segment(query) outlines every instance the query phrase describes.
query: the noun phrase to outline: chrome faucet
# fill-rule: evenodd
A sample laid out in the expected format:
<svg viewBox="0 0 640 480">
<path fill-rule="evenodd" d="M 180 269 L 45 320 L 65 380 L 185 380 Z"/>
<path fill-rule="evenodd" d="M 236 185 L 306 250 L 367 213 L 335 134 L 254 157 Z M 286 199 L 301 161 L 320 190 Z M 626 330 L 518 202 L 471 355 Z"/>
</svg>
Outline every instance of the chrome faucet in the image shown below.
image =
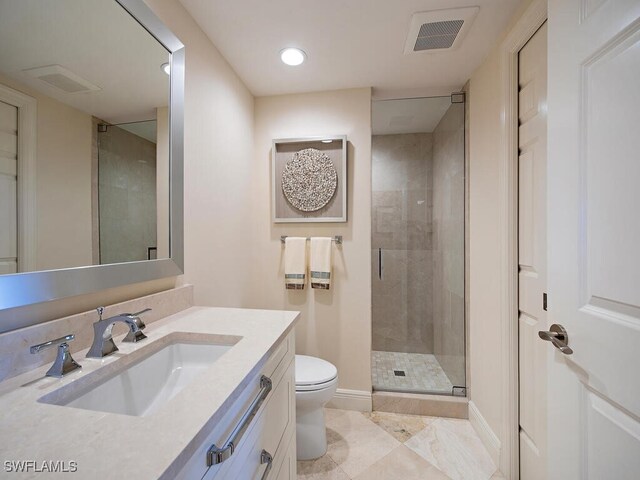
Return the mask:
<svg viewBox="0 0 640 480">
<path fill-rule="evenodd" d="M 123 340 L 123 342 L 137 342 L 143 340 L 147 337 L 142 331 L 146 326 L 138 316 L 152 310 L 148 308 L 136 313 L 124 313 L 106 319 L 102 319 L 102 315 L 104 311 L 104 307 L 98 307 L 99 320 L 93 324 L 94 332 L 94 337 L 93 344 L 85 356 L 91 358 L 101 358 L 118 351 L 118 349 L 112 337 L 112 329 L 116 322 L 123 322 L 129 326 L 129 332 Z"/>
<path fill-rule="evenodd" d="M 69 346 L 67 342 L 74 340 L 75 336 L 74 333 L 30 347 L 30 353 L 35 354 L 45 349 L 55 346 L 57 346 L 57 355 L 53 365 L 46 373 L 46 376 L 56 377 L 59 378 L 73 371 L 81 368 L 81 366 L 73 359 L 69 350 Z"/>
</svg>

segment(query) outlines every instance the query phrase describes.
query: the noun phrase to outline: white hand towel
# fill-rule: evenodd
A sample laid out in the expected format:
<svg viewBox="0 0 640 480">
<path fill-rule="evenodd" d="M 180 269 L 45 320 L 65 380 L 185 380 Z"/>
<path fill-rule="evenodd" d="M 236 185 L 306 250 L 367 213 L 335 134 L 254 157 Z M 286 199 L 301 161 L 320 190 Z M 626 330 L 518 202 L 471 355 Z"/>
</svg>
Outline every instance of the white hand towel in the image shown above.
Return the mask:
<svg viewBox="0 0 640 480">
<path fill-rule="evenodd" d="M 315 289 L 324 289 L 328 290 L 330 287 L 331 267 L 332 245 L 332 239 L 329 237 L 315 237 L 311 239 L 311 251 L 310 270 L 311 286 Z"/>
<path fill-rule="evenodd" d="M 285 283 L 286 289 L 293 289 L 300 290 L 304 289 L 306 281 L 307 259 L 306 250 L 306 237 L 287 237 L 285 240 Z"/>
</svg>

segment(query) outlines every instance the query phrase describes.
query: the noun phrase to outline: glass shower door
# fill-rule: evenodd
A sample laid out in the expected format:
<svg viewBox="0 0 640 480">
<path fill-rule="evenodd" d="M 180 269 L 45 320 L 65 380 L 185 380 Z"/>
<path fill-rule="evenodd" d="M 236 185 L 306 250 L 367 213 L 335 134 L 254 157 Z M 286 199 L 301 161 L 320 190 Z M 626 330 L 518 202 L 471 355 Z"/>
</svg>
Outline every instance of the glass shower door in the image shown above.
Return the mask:
<svg viewBox="0 0 640 480">
<path fill-rule="evenodd" d="M 374 390 L 444 394 L 464 394 L 465 378 L 464 259 L 465 194 L 464 165 L 464 103 L 452 103 L 451 97 L 375 101 L 373 107 L 372 168 L 372 316 L 373 320 L 372 377 Z"/>
<path fill-rule="evenodd" d="M 99 215 L 98 219 L 99 239 L 99 259 L 101 264 L 148 260 L 157 258 L 157 186 L 156 181 L 157 135 L 157 120 L 148 121 L 113 125 L 98 124 L 98 193 Z"/>
</svg>

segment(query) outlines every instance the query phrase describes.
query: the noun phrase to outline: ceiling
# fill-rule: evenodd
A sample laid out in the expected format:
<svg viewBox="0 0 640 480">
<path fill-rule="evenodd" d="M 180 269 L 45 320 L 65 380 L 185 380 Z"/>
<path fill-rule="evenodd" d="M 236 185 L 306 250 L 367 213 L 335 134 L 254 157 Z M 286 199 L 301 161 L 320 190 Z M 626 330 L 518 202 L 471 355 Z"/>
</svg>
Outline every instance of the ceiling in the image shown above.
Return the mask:
<svg viewBox="0 0 640 480">
<path fill-rule="evenodd" d="M 415 91 L 425 96 L 437 93 L 446 94 L 461 88 L 498 39 L 521 0 L 247 0 L 180 0 L 254 94 L 258 96 L 372 86 L 377 97 L 388 97 Z M 454 50 L 407 54 L 403 53 L 412 15 L 417 12 L 479 5 L 479 11 L 460 47 Z M 279 51 L 285 47 L 299 47 L 307 53 L 307 61 L 300 67 L 288 67 L 279 60 Z"/>
<path fill-rule="evenodd" d="M 169 61 L 169 53 L 115 1 L 91 0 L 0 0 L 0 73 L 39 92 L 108 122 L 115 123 L 155 118 L 155 108 L 168 105 L 169 77 L 161 69 L 162 64 Z M 22 70 L 58 64 L 96 86 L 101 90 L 79 93 L 65 93 L 26 73 Z"/>
<path fill-rule="evenodd" d="M 378 135 L 415 133 L 432 133 L 451 105 L 450 95 L 445 97 L 436 97 L 377 101 L 372 102 L 372 135 Z"/>
</svg>

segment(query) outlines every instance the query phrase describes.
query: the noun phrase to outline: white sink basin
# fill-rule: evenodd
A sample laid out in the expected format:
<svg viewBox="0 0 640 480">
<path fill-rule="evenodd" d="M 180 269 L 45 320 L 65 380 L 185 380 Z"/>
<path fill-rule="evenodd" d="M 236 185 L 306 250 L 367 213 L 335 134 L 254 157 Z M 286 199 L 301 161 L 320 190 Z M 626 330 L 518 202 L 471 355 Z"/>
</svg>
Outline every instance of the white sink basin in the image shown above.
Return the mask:
<svg viewBox="0 0 640 480">
<path fill-rule="evenodd" d="M 181 341 L 175 338 L 160 349 L 150 348 L 147 355 L 136 355 L 140 360 L 126 358 L 140 352 L 135 352 L 115 362 L 106 374 L 98 375 L 101 369 L 40 399 L 43 403 L 50 403 L 83 409 L 137 416 L 148 416 L 174 397 L 190 383 L 196 379 L 199 374 L 209 368 L 238 341 L 238 337 L 226 337 L 224 342 L 214 343 L 197 343 Z M 126 363 L 118 368 L 117 362 Z M 98 377 L 89 382 L 93 376 Z"/>
</svg>

